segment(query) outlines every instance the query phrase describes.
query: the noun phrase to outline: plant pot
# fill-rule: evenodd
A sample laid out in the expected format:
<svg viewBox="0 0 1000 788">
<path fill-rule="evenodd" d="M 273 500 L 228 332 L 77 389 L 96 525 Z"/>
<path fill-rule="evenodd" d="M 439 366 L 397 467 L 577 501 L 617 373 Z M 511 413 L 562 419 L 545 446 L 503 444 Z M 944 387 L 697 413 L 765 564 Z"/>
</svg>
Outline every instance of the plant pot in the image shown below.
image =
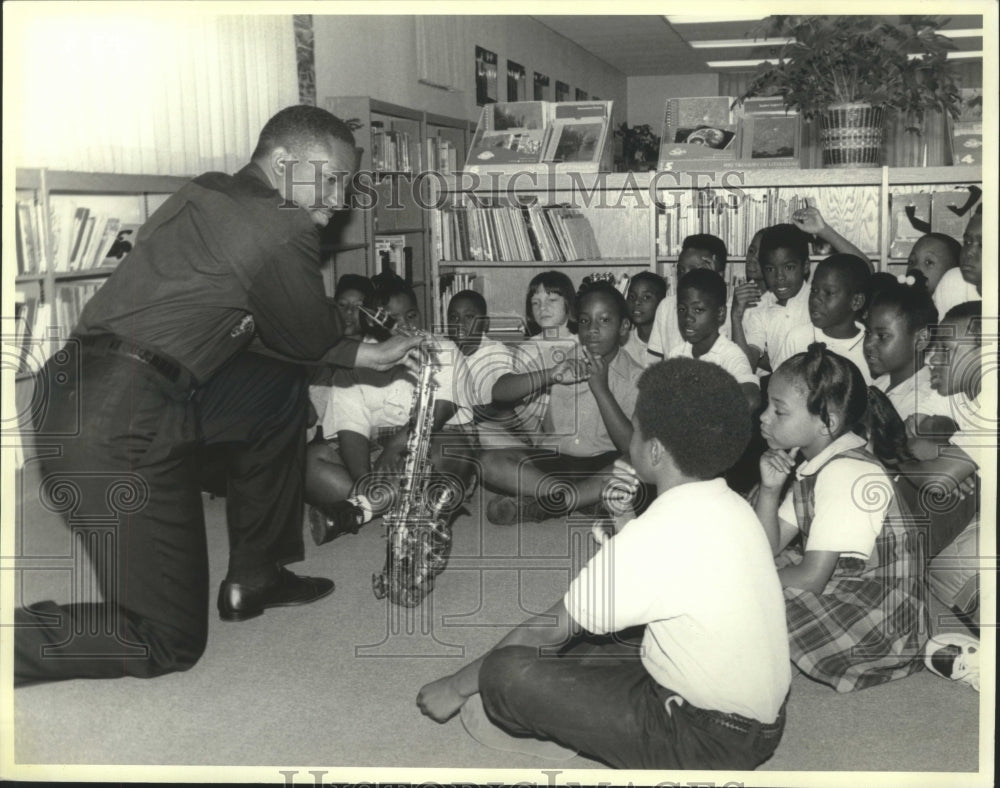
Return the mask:
<svg viewBox="0 0 1000 788">
<path fill-rule="evenodd" d="M 864 103 L 830 105 L 820 116 L 821 128 L 820 132 L 823 166 L 831 168 L 849 168 L 876 167 L 880 165 L 885 111 L 885 106 L 874 106 Z"/>
</svg>

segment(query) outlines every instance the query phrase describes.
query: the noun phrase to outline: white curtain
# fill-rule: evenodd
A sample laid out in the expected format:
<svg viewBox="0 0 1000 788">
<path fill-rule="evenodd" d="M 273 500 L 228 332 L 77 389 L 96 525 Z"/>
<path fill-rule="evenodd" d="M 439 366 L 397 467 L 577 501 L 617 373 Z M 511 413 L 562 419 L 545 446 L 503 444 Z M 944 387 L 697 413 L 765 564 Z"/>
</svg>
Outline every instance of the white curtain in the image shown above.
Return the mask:
<svg viewBox="0 0 1000 788">
<path fill-rule="evenodd" d="M 33 13 L 20 19 L 16 57 L 5 57 L 5 67 L 18 70 L 8 84 L 15 86 L 17 101 L 4 106 L 16 116 L 19 135 L 13 153 L 18 166 L 44 166 L 57 169 L 152 174 L 194 175 L 207 170 L 235 171 L 247 161 L 263 123 L 278 109 L 298 102 L 297 70 L 292 16 L 206 15 L 175 6 L 171 14 L 144 11 L 131 4 L 109 13 L 85 12 L 58 3 L 59 12 L 47 12 L 45 3 L 30 3 Z"/>
<path fill-rule="evenodd" d="M 470 80 L 470 59 L 465 51 L 468 38 L 469 21 L 467 17 L 448 15 L 422 15 L 416 17 L 415 27 L 416 37 L 417 78 L 419 82 L 435 87 L 451 91 L 461 90 L 463 84 Z"/>
</svg>

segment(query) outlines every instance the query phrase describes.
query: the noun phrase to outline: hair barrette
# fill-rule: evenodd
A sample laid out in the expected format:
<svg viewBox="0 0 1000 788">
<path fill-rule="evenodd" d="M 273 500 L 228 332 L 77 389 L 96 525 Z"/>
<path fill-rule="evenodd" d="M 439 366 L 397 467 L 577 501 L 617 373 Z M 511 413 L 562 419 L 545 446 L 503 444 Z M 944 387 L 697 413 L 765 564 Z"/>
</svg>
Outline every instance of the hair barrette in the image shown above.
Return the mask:
<svg viewBox="0 0 1000 788">
<path fill-rule="evenodd" d="M 897 281 L 901 284 L 909 285 L 912 286 L 916 284 L 916 280 L 914 276 L 906 274 L 907 275 L 901 274 L 897 276 Z"/>
</svg>

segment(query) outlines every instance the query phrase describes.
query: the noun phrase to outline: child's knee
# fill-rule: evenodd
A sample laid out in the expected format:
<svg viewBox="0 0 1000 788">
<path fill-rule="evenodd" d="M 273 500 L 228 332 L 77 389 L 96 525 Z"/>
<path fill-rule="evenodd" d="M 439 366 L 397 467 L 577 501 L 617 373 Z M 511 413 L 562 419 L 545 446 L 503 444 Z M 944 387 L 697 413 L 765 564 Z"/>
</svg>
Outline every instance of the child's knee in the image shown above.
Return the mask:
<svg viewBox="0 0 1000 788">
<path fill-rule="evenodd" d="M 524 646 L 510 646 L 494 650 L 486 656 L 479 673 L 479 689 L 484 698 L 489 697 L 494 698 L 501 695 L 506 696 L 517 690 L 522 682 L 535 654 L 534 650 Z"/>
</svg>

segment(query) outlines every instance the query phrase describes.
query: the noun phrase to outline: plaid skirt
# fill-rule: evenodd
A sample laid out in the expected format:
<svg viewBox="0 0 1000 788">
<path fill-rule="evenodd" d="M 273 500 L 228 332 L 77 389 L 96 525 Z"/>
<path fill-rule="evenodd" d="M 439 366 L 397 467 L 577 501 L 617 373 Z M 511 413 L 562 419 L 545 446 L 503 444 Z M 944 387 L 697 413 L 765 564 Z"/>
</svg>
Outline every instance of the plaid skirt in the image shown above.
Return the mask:
<svg viewBox="0 0 1000 788">
<path fill-rule="evenodd" d="M 893 498 L 885 515 L 881 532 L 867 561 L 854 557 L 841 556 L 826 587 L 819 594 L 794 588 L 784 588 L 791 658 L 798 668 L 810 677 L 843 693 L 866 688 L 910 675 L 922 668 L 921 650 L 929 634 L 923 540 L 914 518 L 893 490 Z M 818 473 L 793 482 L 795 510 L 803 536 L 807 539 L 814 512 L 814 494 Z M 837 455 L 872 462 L 882 467 L 875 456 L 857 448 Z M 795 558 L 783 554 L 778 560 L 787 564 Z"/>
</svg>

